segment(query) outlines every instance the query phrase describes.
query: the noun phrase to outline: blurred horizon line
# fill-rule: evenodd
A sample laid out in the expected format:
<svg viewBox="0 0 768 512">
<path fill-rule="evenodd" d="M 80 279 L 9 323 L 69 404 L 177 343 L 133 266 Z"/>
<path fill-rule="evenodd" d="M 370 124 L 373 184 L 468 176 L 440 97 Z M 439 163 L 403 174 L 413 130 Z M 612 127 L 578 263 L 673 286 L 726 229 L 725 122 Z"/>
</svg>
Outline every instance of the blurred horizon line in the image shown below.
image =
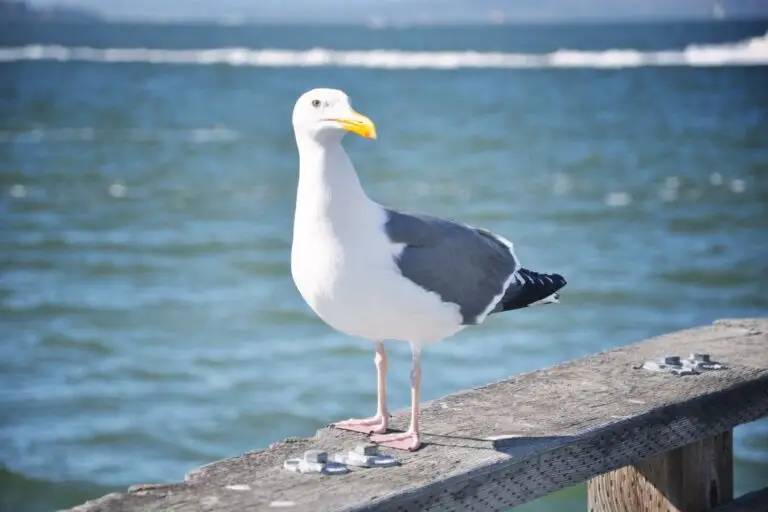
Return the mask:
<svg viewBox="0 0 768 512">
<path fill-rule="evenodd" d="M 160 5 L 153 0 L 136 0 L 128 5 L 102 0 L 0 0 L 0 23 L 93 22 L 128 24 L 193 25 L 269 25 L 308 26 L 319 25 L 368 26 L 372 28 L 450 26 L 534 25 L 672 23 L 719 21 L 751 21 L 768 20 L 768 9 L 758 0 L 690 0 L 669 4 L 662 0 L 649 0 L 640 4 L 613 5 L 610 1 L 604 6 L 597 1 L 578 9 L 563 0 L 540 0 L 534 5 L 512 5 L 496 0 L 479 0 L 471 5 L 464 0 L 418 0 L 414 1 L 392 0 L 384 1 L 364 0 L 348 5 L 341 0 L 264 0 L 255 5 L 236 0 L 216 0 L 214 9 L 204 8 L 198 2 L 191 6 L 182 0 L 170 1 Z"/>
<path fill-rule="evenodd" d="M 483 28 L 496 27 L 556 26 L 589 25 L 602 26 L 641 25 L 645 24 L 662 25 L 686 25 L 720 23 L 751 23 L 768 22 L 768 16 L 747 16 L 719 19 L 703 17 L 595 17 L 583 17 L 570 19 L 556 18 L 546 18 L 514 19 L 499 21 L 477 19 L 464 21 L 458 20 L 409 21 L 389 20 L 374 17 L 370 19 L 356 20 L 309 19 L 303 20 L 238 18 L 234 17 L 211 18 L 189 17 L 158 18 L 154 17 L 106 17 L 98 19 L 65 19 L 9 21 L 0 19 L 0 26 L 91 25 L 138 25 L 244 27 L 250 26 L 289 27 L 313 26 L 332 27 L 353 27 L 375 29 L 442 28 L 465 27 L 479 27 Z"/>
</svg>

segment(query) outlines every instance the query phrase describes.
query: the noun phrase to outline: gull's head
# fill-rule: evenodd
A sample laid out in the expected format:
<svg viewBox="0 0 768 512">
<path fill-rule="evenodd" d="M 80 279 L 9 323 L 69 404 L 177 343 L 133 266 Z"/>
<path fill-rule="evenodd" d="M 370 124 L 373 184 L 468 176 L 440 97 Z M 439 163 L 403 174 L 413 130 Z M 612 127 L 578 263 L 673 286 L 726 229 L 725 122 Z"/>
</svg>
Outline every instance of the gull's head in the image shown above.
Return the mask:
<svg viewBox="0 0 768 512">
<path fill-rule="evenodd" d="M 367 117 L 352 109 L 348 96 L 342 91 L 334 89 L 326 89 L 320 88 L 306 92 L 298 99 L 294 107 L 292 119 L 295 133 L 297 138 L 310 138 L 321 143 L 336 142 L 340 141 L 347 132 L 352 132 L 366 138 L 376 139 L 376 129 L 374 123 Z"/>
</svg>

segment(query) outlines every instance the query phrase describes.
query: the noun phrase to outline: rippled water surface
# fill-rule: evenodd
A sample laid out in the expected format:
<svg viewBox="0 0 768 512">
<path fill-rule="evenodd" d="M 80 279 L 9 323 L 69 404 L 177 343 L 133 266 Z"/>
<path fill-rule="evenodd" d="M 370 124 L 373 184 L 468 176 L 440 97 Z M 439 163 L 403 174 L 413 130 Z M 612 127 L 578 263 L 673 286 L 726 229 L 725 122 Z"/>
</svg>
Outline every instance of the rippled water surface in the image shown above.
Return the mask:
<svg viewBox="0 0 768 512">
<path fill-rule="evenodd" d="M 563 273 L 569 280 L 561 305 L 500 315 L 424 352 L 424 400 L 655 335 L 728 317 L 765 316 L 768 311 L 768 73 L 762 64 L 743 65 L 734 55 L 761 55 L 768 22 L 654 26 L 348 30 L 340 41 L 332 28 L 90 26 L 13 28 L 3 33 L 0 75 L 0 510 L 55 510 L 139 482 L 175 481 L 202 463 L 262 447 L 281 437 L 310 434 L 332 420 L 371 413 L 376 398 L 371 345 L 333 332 L 312 316 L 289 278 L 289 255 L 297 166 L 289 113 L 298 94 L 317 85 L 343 88 L 380 129 L 377 143 L 350 137 L 345 141 L 370 195 L 385 204 L 458 218 L 497 231 L 513 241 L 526 266 Z M 233 48 L 305 51 L 317 47 L 332 50 L 466 51 L 534 55 L 577 49 L 578 66 L 496 67 L 483 62 L 446 69 L 411 69 L 406 65 L 337 67 L 339 62 L 246 64 L 193 56 L 183 63 L 71 58 L 76 48 L 111 49 L 191 50 Z M 737 493 L 768 483 L 768 422 L 739 427 L 736 438 Z M 707 65 L 628 64 L 605 50 L 684 53 L 692 44 L 723 51 Z M 392 406 L 408 406 L 408 347 L 393 345 L 390 378 Z M 525 510 L 584 510 L 585 490 L 581 485 L 528 505 Z"/>
</svg>

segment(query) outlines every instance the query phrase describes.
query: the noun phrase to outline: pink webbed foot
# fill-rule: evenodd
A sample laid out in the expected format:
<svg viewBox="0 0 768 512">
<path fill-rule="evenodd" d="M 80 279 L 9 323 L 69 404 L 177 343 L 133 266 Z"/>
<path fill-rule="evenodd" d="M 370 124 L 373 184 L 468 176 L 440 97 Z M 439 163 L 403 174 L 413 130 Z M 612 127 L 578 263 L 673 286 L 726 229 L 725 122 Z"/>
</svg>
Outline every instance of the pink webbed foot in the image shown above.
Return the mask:
<svg viewBox="0 0 768 512">
<path fill-rule="evenodd" d="M 386 416 L 375 416 L 371 418 L 361 419 L 350 419 L 332 424 L 335 428 L 368 434 L 379 434 L 387 431 L 388 419 Z"/>
<path fill-rule="evenodd" d="M 380 446 L 406 451 L 416 451 L 420 446 L 420 437 L 418 432 L 409 430 L 408 432 L 402 433 L 374 435 L 370 437 L 370 441 Z"/>
</svg>

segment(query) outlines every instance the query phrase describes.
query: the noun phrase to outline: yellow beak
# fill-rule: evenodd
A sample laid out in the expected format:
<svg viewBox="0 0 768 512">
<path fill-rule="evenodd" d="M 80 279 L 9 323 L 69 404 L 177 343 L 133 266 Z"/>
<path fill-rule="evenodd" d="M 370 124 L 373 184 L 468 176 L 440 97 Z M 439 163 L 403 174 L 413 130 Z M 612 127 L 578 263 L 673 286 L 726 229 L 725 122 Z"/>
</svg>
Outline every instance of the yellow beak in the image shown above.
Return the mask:
<svg viewBox="0 0 768 512">
<path fill-rule="evenodd" d="M 350 115 L 342 118 L 334 118 L 333 120 L 339 123 L 345 129 L 366 138 L 376 139 L 377 136 L 375 124 L 367 117 L 351 109 Z"/>
</svg>

